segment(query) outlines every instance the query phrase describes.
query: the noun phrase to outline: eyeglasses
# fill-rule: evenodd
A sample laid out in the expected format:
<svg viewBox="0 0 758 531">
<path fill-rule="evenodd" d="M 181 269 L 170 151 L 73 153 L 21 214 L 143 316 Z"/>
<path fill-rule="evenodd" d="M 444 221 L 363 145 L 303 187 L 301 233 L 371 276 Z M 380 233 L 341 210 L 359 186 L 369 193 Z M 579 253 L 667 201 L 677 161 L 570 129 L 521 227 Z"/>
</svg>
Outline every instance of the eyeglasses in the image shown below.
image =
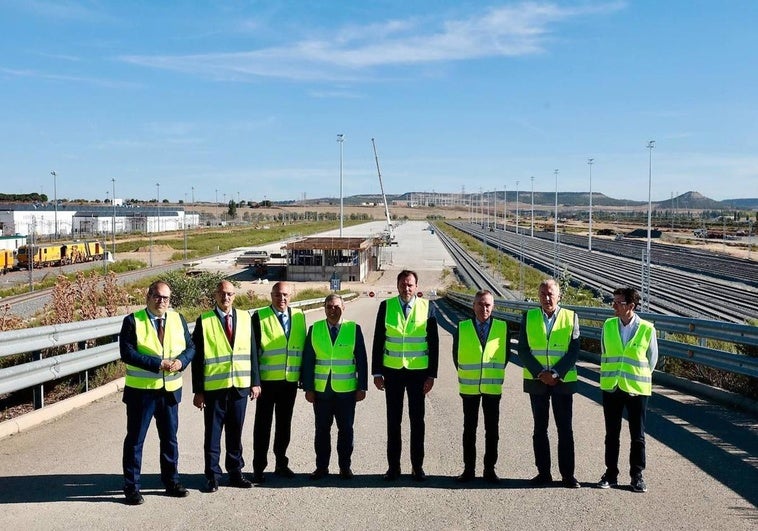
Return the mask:
<svg viewBox="0 0 758 531">
<path fill-rule="evenodd" d="M 152 298 L 155 302 L 167 302 L 170 300 L 170 296 L 152 295 L 151 299 Z"/>
<path fill-rule="evenodd" d="M 613 306 L 626 306 L 630 304 L 630 303 L 619 301 L 614 300 L 611 304 Z"/>
</svg>

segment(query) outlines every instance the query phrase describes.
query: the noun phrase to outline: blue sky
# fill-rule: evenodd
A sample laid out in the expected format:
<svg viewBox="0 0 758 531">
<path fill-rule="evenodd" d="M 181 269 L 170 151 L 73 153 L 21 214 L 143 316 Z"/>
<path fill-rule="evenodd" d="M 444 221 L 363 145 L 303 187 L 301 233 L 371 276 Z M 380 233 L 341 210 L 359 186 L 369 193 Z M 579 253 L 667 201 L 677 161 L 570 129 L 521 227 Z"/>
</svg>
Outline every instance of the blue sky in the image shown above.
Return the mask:
<svg viewBox="0 0 758 531">
<path fill-rule="evenodd" d="M 289 199 L 339 196 L 339 133 L 343 134 L 344 195 L 379 192 L 371 141 L 375 137 L 387 193 L 414 191 L 459 192 L 530 189 L 532 175 L 536 191 L 554 191 L 556 168 L 560 191 L 589 191 L 588 158 L 592 158 L 592 191 L 623 199 L 648 200 L 648 139 L 657 141 L 652 153 L 653 201 L 693 190 L 718 200 L 758 195 L 758 2 L 751 0 L 582 1 L 554 2 L 379 0 L 369 2 L 282 0 L 197 2 L 0 0 L 0 192 L 43 192 L 53 197 L 52 169 L 57 172 L 58 197 L 105 199 L 115 177 L 116 197 L 190 199 L 193 186 L 195 201 Z"/>
</svg>

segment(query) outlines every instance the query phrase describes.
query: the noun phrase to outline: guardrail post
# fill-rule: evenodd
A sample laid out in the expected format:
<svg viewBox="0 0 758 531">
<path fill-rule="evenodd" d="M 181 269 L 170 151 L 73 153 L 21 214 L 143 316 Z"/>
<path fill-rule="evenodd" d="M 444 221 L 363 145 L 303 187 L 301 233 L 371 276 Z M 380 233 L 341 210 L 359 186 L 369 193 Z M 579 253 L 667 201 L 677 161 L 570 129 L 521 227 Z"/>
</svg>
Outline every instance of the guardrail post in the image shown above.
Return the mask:
<svg viewBox="0 0 758 531">
<path fill-rule="evenodd" d="M 33 406 L 35 410 L 40 409 L 44 406 L 44 383 L 34 387 L 33 390 Z M 32 351 L 32 357 L 33 361 L 38 361 L 42 359 L 42 350 Z"/>
<path fill-rule="evenodd" d="M 89 390 L 89 383 L 88 378 L 89 374 L 89 370 L 85 370 L 84 373 L 84 392 L 88 392 Z M 81 341 L 77 343 L 77 345 L 79 350 L 86 350 L 87 348 L 87 341 Z"/>
</svg>

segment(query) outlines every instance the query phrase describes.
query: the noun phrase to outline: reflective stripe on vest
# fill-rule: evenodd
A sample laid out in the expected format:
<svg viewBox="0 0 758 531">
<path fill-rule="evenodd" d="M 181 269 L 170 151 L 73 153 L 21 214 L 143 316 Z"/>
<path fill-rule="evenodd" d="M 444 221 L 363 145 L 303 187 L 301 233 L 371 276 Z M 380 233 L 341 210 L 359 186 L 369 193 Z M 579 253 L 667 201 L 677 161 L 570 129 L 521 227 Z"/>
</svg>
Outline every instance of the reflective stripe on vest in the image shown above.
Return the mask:
<svg viewBox="0 0 758 531">
<path fill-rule="evenodd" d="M 314 371 L 314 389 L 318 392 L 324 392 L 331 374 L 331 387 L 333 391 L 340 393 L 356 391 L 358 386 L 354 353 L 356 333 L 356 324 L 351 321 L 344 321 L 341 325 L 334 344 L 332 344 L 327 321 L 323 320 L 316 322 L 313 326 L 311 336 L 311 344 L 316 355 Z"/>
<path fill-rule="evenodd" d="M 161 346 L 155 327 L 146 310 L 143 309 L 134 313 L 137 350 L 140 354 L 154 356 L 160 359 L 174 359 L 184 351 L 186 347 L 184 328 L 180 316 L 176 311 L 168 310 L 164 316 L 164 341 Z M 168 391 L 176 391 L 182 387 L 182 372 L 169 373 L 161 370 L 156 373 L 127 363 L 125 385 L 132 388 L 150 390 L 164 389 Z"/>
<path fill-rule="evenodd" d="M 413 370 L 426 369 L 429 365 L 426 329 L 429 312 L 429 300 L 417 298 L 407 318 L 406 318 L 398 296 L 386 301 L 385 328 L 386 332 L 383 361 L 385 367 L 393 369 L 400 369 L 404 368 Z"/>
<path fill-rule="evenodd" d="M 574 318 L 574 311 L 562 308 L 558 312 L 548 339 L 542 308 L 534 308 L 527 311 L 525 323 L 529 346 L 535 358 L 542 366 L 544 370 L 551 370 L 567 352 L 573 334 Z M 562 379 L 565 383 L 577 381 L 577 373 L 575 365 L 565 375 Z M 524 379 L 536 379 L 524 365 L 523 372 Z"/>
<path fill-rule="evenodd" d="M 604 352 L 601 356 L 600 377 L 600 384 L 601 390 L 612 391 L 617 387 L 624 392 L 640 395 L 650 396 L 652 392 L 652 372 L 647 359 L 647 351 L 654 332 L 653 324 L 644 320 L 640 320 L 638 329 L 626 346 L 623 345 L 619 327 L 619 319 L 616 317 L 606 320 L 603 327 L 603 334 Z"/>
<path fill-rule="evenodd" d="M 285 380 L 289 382 L 297 382 L 300 377 L 300 372 L 302 353 L 306 337 L 306 327 L 304 314 L 301 310 L 292 308 L 290 319 L 290 334 L 288 339 L 274 311 L 271 306 L 258 310 L 261 328 L 261 352 L 259 360 L 260 368 L 260 376 L 262 381 L 270 381 Z"/>
<path fill-rule="evenodd" d="M 458 353 L 457 351 L 459 390 L 461 394 L 468 395 L 486 394 L 491 395 L 501 395 L 505 374 L 505 369 L 507 342 L 506 338 L 507 332 L 506 324 L 503 320 L 492 319 L 488 337 L 483 349 L 474 325 L 473 320 L 469 319 L 459 323 Z"/>
<path fill-rule="evenodd" d="M 202 323 L 204 347 L 204 391 L 212 391 L 231 388 L 251 388 L 251 354 L 250 350 L 252 330 L 249 314 L 234 309 L 236 325 L 235 334 L 235 344 L 232 349 L 223 326 L 215 310 L 209 311 L 202 315 Z"/>
</svg>

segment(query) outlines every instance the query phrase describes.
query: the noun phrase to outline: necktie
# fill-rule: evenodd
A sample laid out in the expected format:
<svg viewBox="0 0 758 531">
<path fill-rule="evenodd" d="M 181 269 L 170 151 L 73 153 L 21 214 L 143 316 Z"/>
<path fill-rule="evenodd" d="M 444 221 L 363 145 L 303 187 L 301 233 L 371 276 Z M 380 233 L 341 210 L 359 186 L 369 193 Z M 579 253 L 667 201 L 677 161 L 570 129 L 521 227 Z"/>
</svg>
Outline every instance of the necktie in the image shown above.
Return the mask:
<svg viewBox="0 0 758 531">
<path fill-rule="evenodd" d="M 487 337 L 485 329 L 486 324 L 484 323 L 477 323 L 478 334 L 480 341 L 480 342 L 483 346 L 486 343 Z"/>
<path fill-rule="evenodd" d="M 283 312 L 279 314 L 278 313 L 279 320 L 286 335 L 288 336 L 287 318 L 287 314 Z"/>
<path fill-rule="evenodd" d="M 158 317 L 157 322 L 157 332 L 158 338 L 161 344 L 162 345 L 164 341 L 164 326 L 163 319 Z"/>
<path fill-rule="evenodd" d="M 404 316 L 407 318 L 410 312 L 410 307 L 408 303 L 405 303 L 403 304 Z"/>
<path fill-rule="evenodd" d="M 338 330 L 336 326 L 331 326 L 330 329 L 330 334 L 333 345 L 336 341 L 336 339 L 338 334 Z"/>
<path fill-rule="evenodd" d="M 225 330 L 227 338 L 231 346 L 233 334 L 232 319 L 232 318 L 231 314 L 227 314 L 225 317 Z"/>
</svg>

